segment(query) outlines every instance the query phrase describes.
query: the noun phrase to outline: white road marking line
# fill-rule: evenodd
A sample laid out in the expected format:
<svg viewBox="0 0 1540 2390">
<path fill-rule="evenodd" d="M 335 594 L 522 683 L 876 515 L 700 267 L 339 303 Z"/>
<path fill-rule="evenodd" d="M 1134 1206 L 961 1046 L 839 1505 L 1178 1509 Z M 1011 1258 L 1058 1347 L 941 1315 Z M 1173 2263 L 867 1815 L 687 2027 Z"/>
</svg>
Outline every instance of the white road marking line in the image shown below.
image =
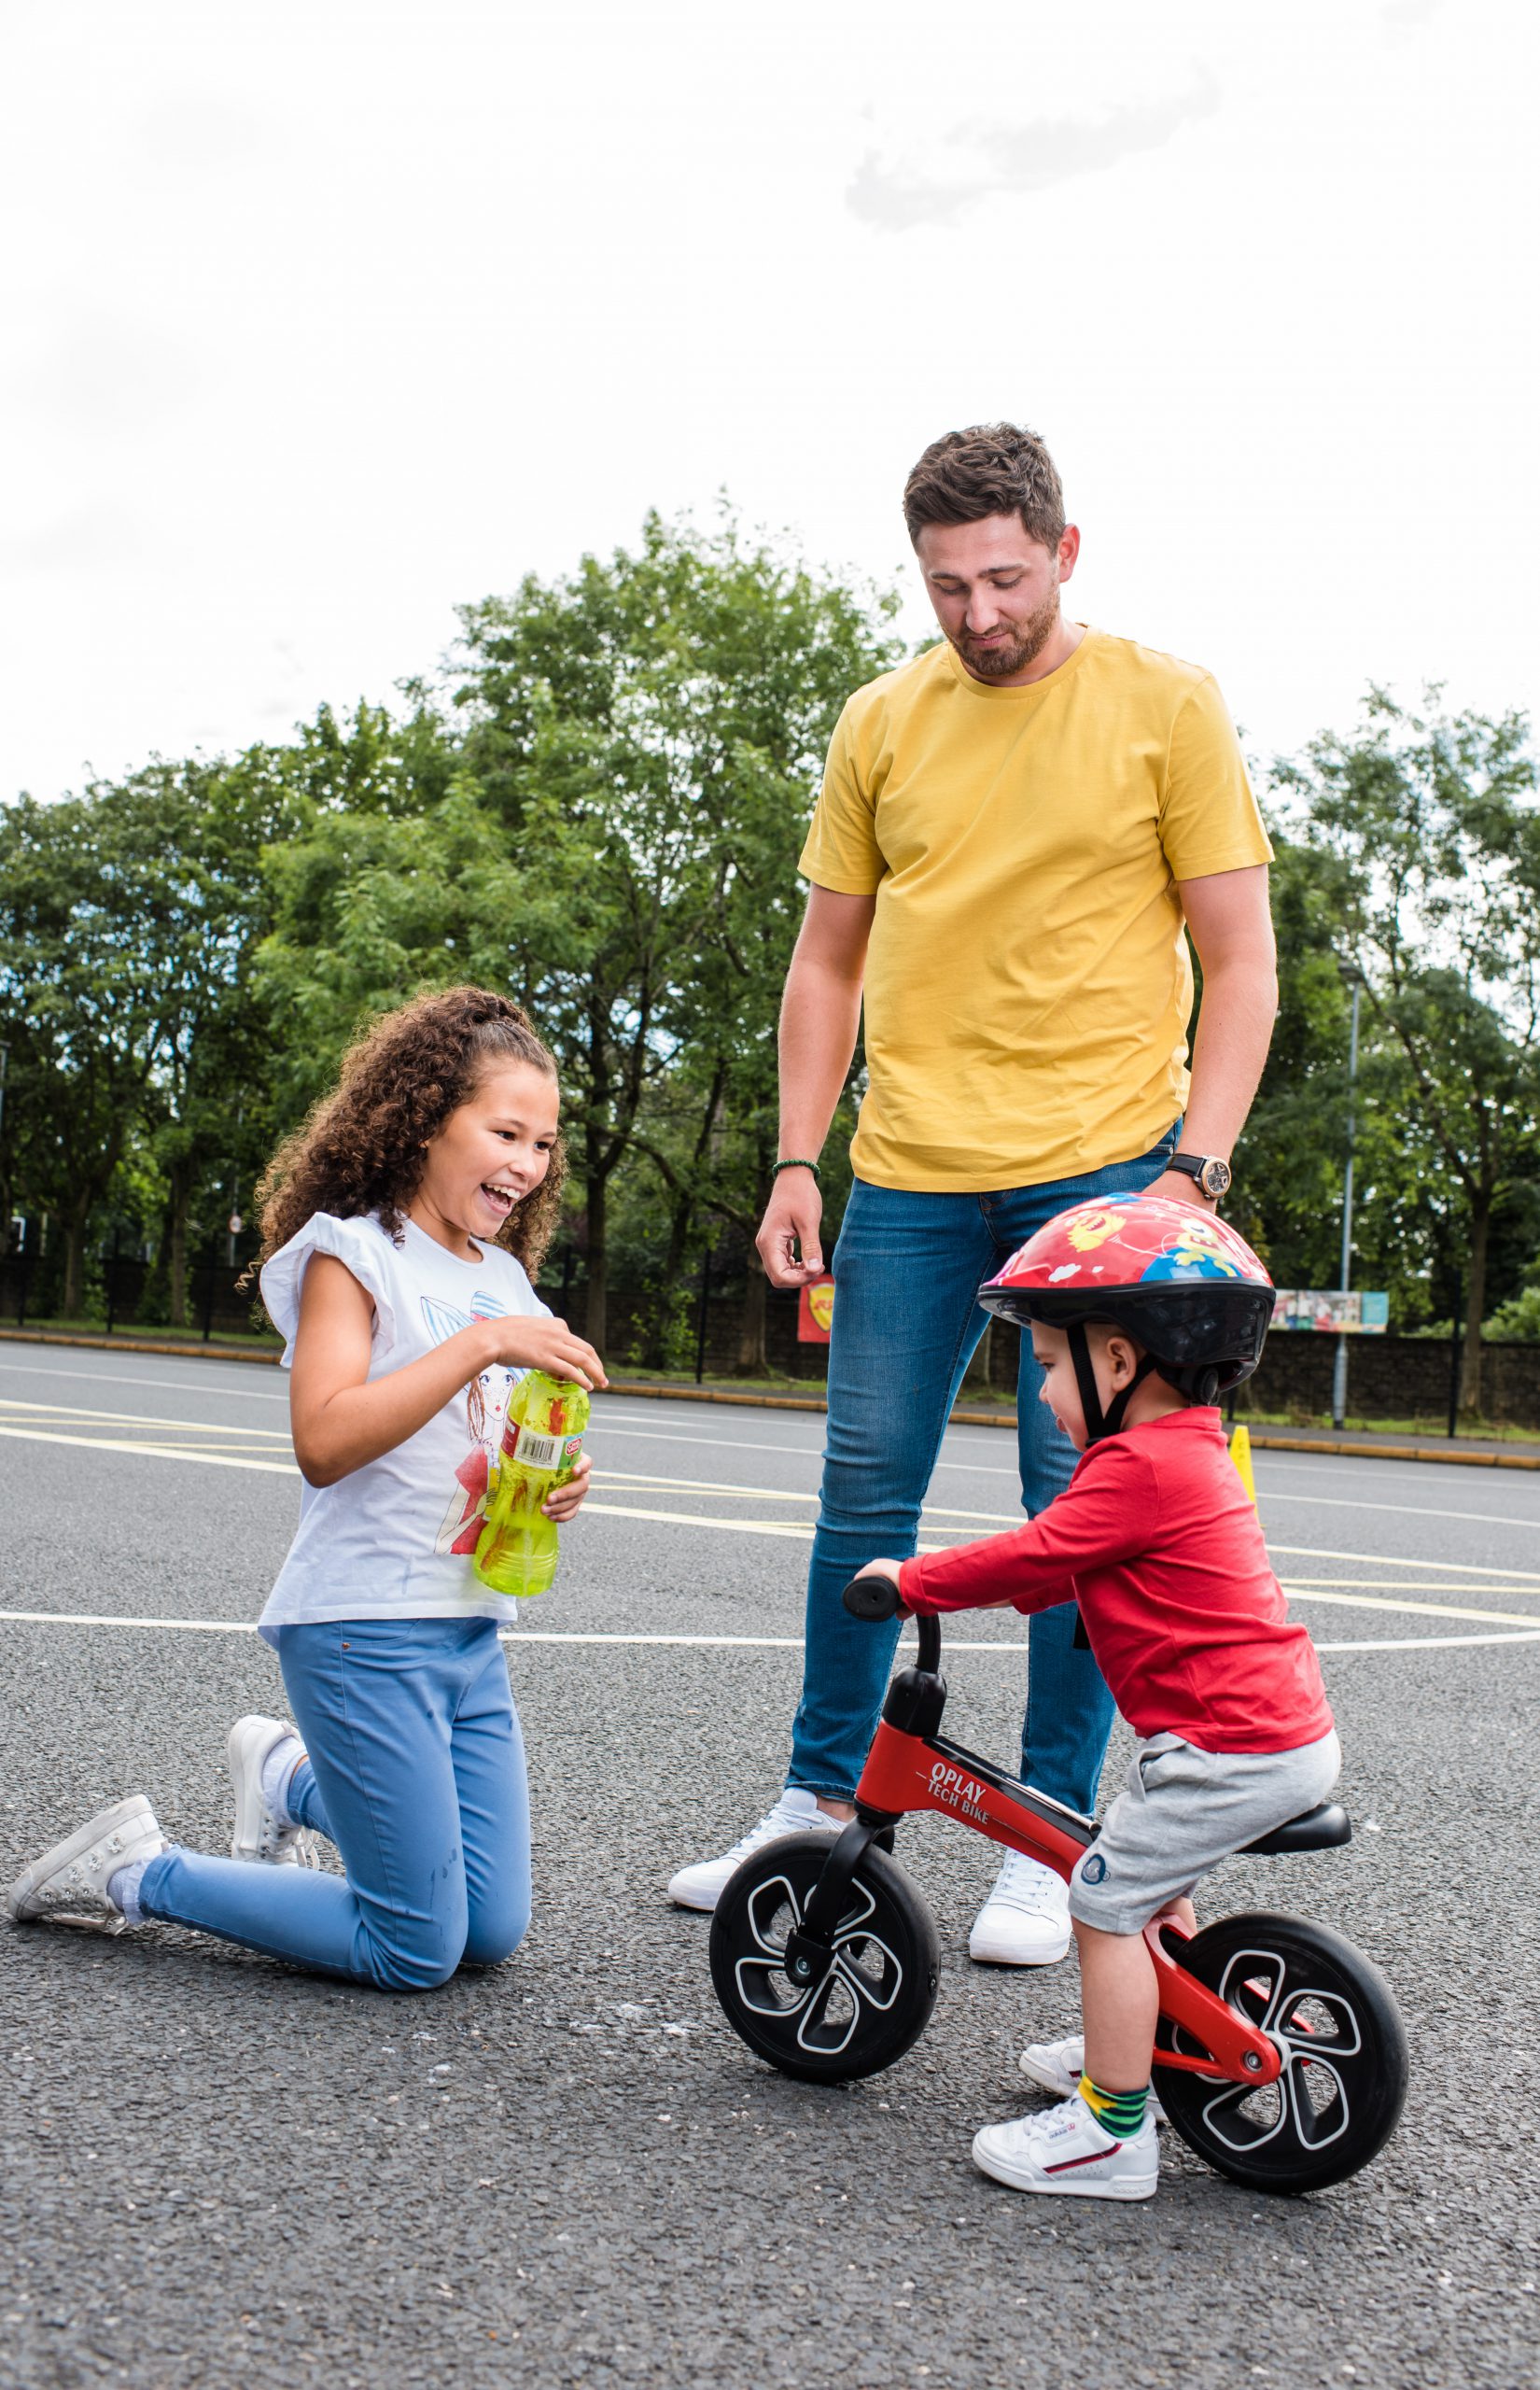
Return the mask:
<svg viewBox="0 0 1540 2390">
<path fill-rule="evenodd" d="M 595 1409 L 590 1425 L 594 1427 L 613 1427 L 632 1441 L 655 1441 L 789 1455 L 822 1462 L 822 1442 L 799 1445 L 764 1441 L 740 1437 L 693 1435 L 686 1431 L 633 1426 L 628 1417 L 620 1417 L 605 1409 Z M 1017 1469 L 938 1459 L 935 1468 L 966 1474 L 998 1474 L 1020 1481 Z"/>
<path fill-rule="evenodd" d="M 1309 1469 L 1340 1483 L 1345 1475 L 1368 1474 L 1368 1470 L 1348 1470 L 1337 1462 L 1316 1462 L 1302 1455 L 1296 1459 L 1282 1447 L 1257 1455 L 1260 1491 L 1264 1498 L 1407 1515 L 1509 1525 L 1521 1529 L 1540 1527 L 1540 1520 L 1502 1513 L 1470 1512 L 1459 1510 L 1289 1493 L 1266 1482 L 1278 1461 L 1296 1472 Z M 609 1412 L 606 1398 L 600 1397 L 591 1423 L 593 1427 L 613 1427 L 637 1440 L 671 1441 L 730 1449 L 739 1448 L 821 1460 L 821 1447 L 764 1441 L 740 1437 L 709 1437 L 636 1425 L 641 1415 Z M 0 1373 L 29 1374 L 49 1378 L 71 1377 L 166 1389 L 208 1392 L 211 1388 L 203 1383 L 74 1367 L 56 1367 L 13 1362 L 0 1355 Z M 288 1394 L 238 1384 L 232 1380 L 217 1382 L 212 1391 L 287 1405 Z M 967 1474 L 992 1474 L 1018 1480 L 1017 1469 L 993 1464 L 941 1460 L 936 1468 Z M 136 1420 L 139 1414 L 102 1413 L 84 1415 Z M 165 1421 L 159 1423 L 202 1428 L 203 1423 Z M 279 1437 L 284 1431 L 253 1429 L 248 1432 Z M 1369 1465 L 1376 1470 L 1401 1464 L 1388 1461 Z M 770 1489 L 757 1489 L 775 1498 L 783 1498 Z M 4 1407 L 26 1407 L 10 1401 Z"/>
<path fill-rule="evenodd" d="M 591 1414 L 590 1429 L 616 1429 L 633 1441 L 654 1441 L 765 1452 L 819 1461 L 822 1458 L 821 1441 L 817 1445 L 762 1441 L 741 1437 L 712 1437 L 652 1428 L 634 1427 L 627 1422 L 604 1410 L 595 1409 Z"/>
<path fill-rule="evenodd" d="M 290 1461 L 219 1455 L 205 1450 L 91 1436 L 66 1435 L 52 1431 L 35 1430 L 0 1422 L 0 1438 L 40 1441 L 97 1451 L 115 1451 L 298 1477 L 298 1465 Z"/>
<path fill-rule="evenodd" d="M 809 1503 L 818 1501 L 817 1492 L 799 1492 L 623 1471 L 606 1466 L 601 1483 L 634 1492 L 684 1492 L 727 1497 Z M 1012 1530 L 1025 1523 L 1021 1512 L 999 1514 L 940 1506 L 926 1502 L 922 1514 L 925 1522 L 955 1521 Z M 1425 1563 L 1416 1558 L 1354 1554 L 1359 1559 L 1379 1565 L 1465 1572 L 1465 1564 Z M 1540 1576 L 1508 1568 L 1489 1572 L 1502 1578 L 1524 1580 L 1513 1589 L 1522 1591 L 1540 1582 Z M 1378 1581 L 1344 1580 L 1323 1582 L 1369 1584 Z M 1270 1549 L 1283 1551 L 1289 1548 L 1270 1545 Z M 1428 1513 L 1440 1516 L 1460 1514 Z M 1395 1506 L 1371 1506 L 1391 1509 Z"/>
<path fill-rule="evenodd" d="M 1540 1574 L 1511 1567 L 1500 1568 L 1482 1564 L 1449 1563 L 1406 1555 L 1385 1556 L 1357 1551 L 1310 1547 L 1293 1547 L 1267 1540 L 1269 1554 L 1294 1557 L 1321 1557 L 1366 1565 L 1387 1565 L 1445 1574 L 1470 1575 L 1513 1581 L 1540 1585 Z"/>
<path fill-rule="evenodd" d="M 803 1650 L 803 1637 L 704 1635 L 533 1629 L 516 1626 L 498 1629 L 500 1639 L 514 1644 L 528 1643 L 675 1648 Z M 0 1623 L 13 1623 L 210 1634 L 256 1635 L 256 1623 L 27 1610 L 0 1609 Z M 1539 1629 L 1516 1633 L 1318 1643 L 1315 1648 L 1325 1652 L 1436 1650 L 1540 1642 Z M 1025 1656 L 1028 1647 L 1026 1636 L 1009 1642 L 957 1638 L 946 1646 L 946 1657 L 974 1652 Z M 916 1647 L 905 1638 L 899 1647 L 905 1653 Z"/>
<path fill-rule="evenodd" d="M 1264 1504 L 1274 1501 L 1288 1501 L 1318 1507 L 1337 1507 L 1388 1512 L 1397 1515 L 1426 1517 L 1485 1524 L 1503 1524 L 1534 1532 L 1540 1528 L 1540 1518 L 1523 1518 L 1509 1514 L 1480 1513 L 1407 1504 L 1393 1504 L 1304 1494 L 1286 1494 L 1262 1481 L 1259 1475 L 1259 1495 Z"/>
<path fill-rule="evenodd" d="M 809 1525 L 781 1522 L 715 1518 L 613 1503 L 589 1496 L 582 1506 L 585 1513 L 609 1515 L 650 1522 L 713 1528 L 725 1532 L 787 1538 L 811 1543 L 815 1530 Z"/>
<path fill-rule="evenodd" d="M 287 1392 L 238 1383 L 233 1377 L 229 1381 L 182 1381 L 158 1376 L 141 1376 L 124 1371 L 74 1366 L 55 1367 L 14 1362 L 6 1357 L 0 1346 L 0 1374 L 31 1374 L 46 1378 L 82 1378 L 100 1384 L 110 1378 L 113 1385 L 131 1384 L 163 1389 L 237 1395 L 248 1399 L 287 1403 Z M 250 1364 L 236 1364 L 243 1376 L 250 1374 Z M 211 1371 L 219 1364 L 206 1364 Z M 104 1359 L 115 1357 L 104 1354 Z"/>
<path fill-rule="evenodd" d="M 1491 1623 L 1513 1622 L 1517 1624 L 1540 1624 L 1534 1613 L 1477 1609 L 1449 1604 L 1401 1599 L 1393 1600 L 1366 1593 L 1351 1593 L 1320 1589 L 1316 1581 L 1280 1581 L 1289 1601 L 1312 1600 L 1334 1606 L 1366 1608 L 1401 1613 L 1467 1619 Z"/>
<path fill-rule="evenodd" d="M 1286 1466 L 1291 1474 L 1319 1474 L 1341 1482 L 1368 1482 L 1383 1487 L 1386 1471 L 1404 1466 L 1398 1455 L 1377 1455 L 1363 1458 L 1341 1455 L 1313 1455 L 1287 1443 L 1269 1443 L 1256 1453 L 1258 1466 Z M 1446 1458 L 1437 1465 L 1445 1469 L 1461 1463 L 1482 1469 L 1485 1485 L 1493 1484 L 1489 1455 L 1476 1453 L 1451 1463 Z M 1449 1452 L 1447 1439 L 1436 1435 L 1423 1439 L 1441 1453 Z M 1514 1447 L 1521 1455 L 1528 1447 L 1520 1439 Z M 1518 1491 L 1526 1480 L 1511 1481 L 1511 1490 Z M 1264 1426 L 1255 1432 L 1266 1435 L 1270 1431 Z"/>
<path fill-rule="evenodd" d="M 1390 1458 L 1351 1464 L 1275 1446 L 1255 1455 L 1260 1487 L 1265 1497 L 1354 1509 L 1371 1510 L 1523 1527 L 1540 1526 L 1540 1519 L 1286 1493 L 1266 1482 L 1276 1468 L 1327 1476 L 1334 1483 L 1366 1478 L 1382 1484 L 1382 1470 L 1407 1465 Z M 288 1393 L 242 1382 L 250 1366 L 213 1361 L 202 1366 L 212 1371 L 224 1365 L 231 1376 L 187 1381 L 161 1376 L 141 1375 L 110 1368 L 27 1363 L 11 1360 L 0 1346 L 0 1374 L 29 1374 L 48 1379 L 67 1378 L 228 1396 L 287 1405 Z M 636 1439 L 751 1450 L 821 1460 L 821 1445 L 771 1442 L 740 1437 L 707 1437 L 640 1425 L 658 1413 L 628 1414 L 609 1409 L 609 1398 L 601 1396 L 593 1418 L 593 1427 L 612 1427 Z M 965 1474 L 992 1474 L 1018 1480 L 1018 1469 L 996 1462 L 940 1460 L 935 1467 Z M 970 1446 L 965 1430 L 949 1429 L 948 1438 L 959 1449 L 997 1451 L 995 1441 Z M 822 1425 L 820 1414 L 805 1414 L 812 1425 Z M 104 1363 L 114 1363 L 119 1357 L 104 1353 Z"/>
<path fill-rule="evenodd" d="M 301 1474 L 292 1461 L 216 1453 L 204 1447 L 181 1448 L 159 1443 L 27 1428 L 0 1421 L 0 1437 L 46 1441 L 78 1448 L 121 1452 L 294 1477 Z M 1288 1597 L 1412 1613 L 1466 1618 L 1497 1623 L 1508 1617 L 1524 1618 L 1529 1614 L 1472 1610 L 1467 1607 L 1383 1598 L 1397 1587 L 1384 1586 L 1381 1580 L 1287 1581 Z M 585 1507 L 591 1513 L 810 1542 L 815 1530 L 799 1523 L 726 1519 L 614 1503 L 590 1497 Z M 1436 1570 L 1441 1575 L 1477 1575 L 1485 1579 L 1523 1578 L 1523 1582 L 1500 1589 L 1523 1595 L 1540 1581 L 1525 1572 L 1491 1568 L 1471 1564 L 1410 1563 L 1396 1558 L 1277 1546 L 1294 1556 L 1324 1556 L 1379 1565 Z M 1381 1586 L 1380 1595 L 1327 1589 L 1332 1585 Z M 921 1552 L 939 1548 L 921 1545 Z"/>
<path fill-rule="evenodd" d="M 1333 1641 L 1313 1641 L 1316 1652 L 1327 1653 L 1486 1647 L 1514 1643 L 1540 1643 L 1540 1629 L 1529 1632 L 1480 1635 Z"/>
<path fill-rule="evenodd" d="M 722 1482 L 688 1480 L 664 1474 L 623 1471 L 605 1463 L 602 1471 L 604 1484 L 637 1492 L 678 1492 L 810 1504 L 819 1501 L 816 1490 L 800 1491 L 744 1485 Z"/>
<path fill-rule="evenodd" d="M 24 1413 L 28 1423 L 35 1425 L 51 1424 L 60 1419 L 173 1427 L 199 1433 L 219 1433 L 287 1441 L 287 1431 L 232 1423 L 207 1422 L 94 1409 L 0 1397 L 0 1413 Z"/>
</svg>

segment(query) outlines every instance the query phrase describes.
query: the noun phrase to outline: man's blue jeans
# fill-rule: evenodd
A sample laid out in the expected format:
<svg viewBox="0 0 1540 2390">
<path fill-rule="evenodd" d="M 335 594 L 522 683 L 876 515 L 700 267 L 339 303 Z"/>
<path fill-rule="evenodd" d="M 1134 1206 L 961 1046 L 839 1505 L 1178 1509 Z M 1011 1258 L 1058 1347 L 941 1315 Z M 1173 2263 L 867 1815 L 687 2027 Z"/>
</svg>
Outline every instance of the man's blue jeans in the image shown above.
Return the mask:
<svg viewBox="0 0 1540 2390">
<path fill-rule="evenodd" d="M 1050 1216 L 1081 1201 L 1144 1187 L 1162 1174 L 1176 1145 L 1179 1122 L 1151 1154 L 1075 1178 L 991 1194 L 907 1193 L 856 1181 L 832 1262 L 836 1287 L 830 1359 L 826 1457 L 807 1592 L 804 1690 L 794 1726 L 789 1785 L 833 1797 L 851 1799 L 878 1718 L 899 1629 L 851 1620 L 840 1600 L 845 1585 L 873 1556 L 910 1557 L 945 1423 L 987 1317 L 976 1302 L 978 1287 Z M 1090 1813 L 1114 1709 L 1090 1651 L 1073 1648 L 1077 1610 L 1071 1602 L 1031 1619 L 1022 1776 L 1057 1801 Z M 1023 1502 L 1029 1516 L 1042 1511 L 1067 1483 L 1078 1455 L 1038 1398 L 1042 1376 L 1023 1334 L 1018 1388 L 1018 1455 Z"/>
</svg>

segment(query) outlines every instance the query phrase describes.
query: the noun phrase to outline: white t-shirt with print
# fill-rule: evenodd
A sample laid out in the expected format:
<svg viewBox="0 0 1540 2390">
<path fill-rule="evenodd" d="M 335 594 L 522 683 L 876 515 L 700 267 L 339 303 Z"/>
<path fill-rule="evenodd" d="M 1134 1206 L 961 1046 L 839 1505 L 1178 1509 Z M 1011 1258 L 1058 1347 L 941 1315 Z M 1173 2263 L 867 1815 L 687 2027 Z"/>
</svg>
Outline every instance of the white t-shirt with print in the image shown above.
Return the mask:
<svg viewBox="0 0 1540 2390">
<path fill-rule="evenodd" d="M 516 1601 L 483 1586 L 471 1568 L 490 1455 L 497 1450 L 511 1391 L 525 1372 L 497 1366 L 480 1378 L 481 1418 L 473 1423 L 469 1388 L 458 1391 L 424 1427 L 401 1444 L 327 1487 L 302 1486 L 298 1532 L 259 1623 L 265 1638 L 279 1625 L 355 1618 L 512 1617 Z M 339 1258 L 368 1293 L 374 1307 L 369 1382 L 416 1361 L 475 1318 L 549 1314 L 517 1259 L 497 1245 L 483 1245 L 475 1260 L 456 1257 L 407 1218 L 398 1245 L 372 1215 L 345 1219 L 319 1212 L 264 1265 L 259 1277 L 263 1304 L 287 1343 L 282 1365 L 291 1366 L 304 1271 L 316 1252 Z"/>
</svg>

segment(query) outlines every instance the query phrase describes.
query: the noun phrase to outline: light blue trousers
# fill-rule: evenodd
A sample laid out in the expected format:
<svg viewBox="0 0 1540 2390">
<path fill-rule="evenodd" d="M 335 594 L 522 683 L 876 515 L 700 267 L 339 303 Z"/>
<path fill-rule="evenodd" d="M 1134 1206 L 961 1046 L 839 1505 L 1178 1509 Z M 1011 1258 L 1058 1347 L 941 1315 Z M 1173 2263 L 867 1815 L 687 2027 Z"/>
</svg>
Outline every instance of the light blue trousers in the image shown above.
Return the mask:
<svg viewBox="0 0 1540 2390">
<path fill-rule="evenodd" d="M 842 1589 L 871 1557 L 910 1557 L 950 1411 L 988 1317 L 976 1303 L 978 1286 L 1052 1216 L 1082 1201 L 1143 1188 L 1165 1171 L 1180 1123 L 1148 1155 L 1062 1181 L 985 1194 L 909 1193 L 855 1182 L 832 1262 L 836 1289 L 829 1367 L 826 1455 L 807 1590 L 804 1693 L 795 1721 L 789 1785 L 850 1799 L 877 1721 L 900 1628 L 854 1621 L 843 1610 Z M 1089 1649 L 1075 1649 L 1076 1609 L 1071 1602 L 1031 1618 L 1022 1777 L 1056 1800 L 1085 1814 L 1093 1809 L 1114 1706 Z M 1035 1516 L 1066 1486 L 1078 1456 L 1038 1398 L 1043 1377 L 1023 1334 L 1019 1374 L 1017 1454 L 1023 1507 Z"/>
<path fill-rule="evenodd" d="M 346 1877 L 296 1866 L 238 1862 L 172 1848 L 150 1862 L 139 1885 L 143 1913 L 196 1928 L 310 1969 L 405 1992 L 441 1985 L 462 1962 L 491 1964 L 509 1957 L 524 1937 L 530 1913 L 529 1821 L 524 1747 L 495 1621 L 431 1619 L 341 1622 L 278 1629 L 279 1662 L 299 1733 L 308 1750 L 286 1794 L 293 1817 L 337 1846 Z"/>
</svg>

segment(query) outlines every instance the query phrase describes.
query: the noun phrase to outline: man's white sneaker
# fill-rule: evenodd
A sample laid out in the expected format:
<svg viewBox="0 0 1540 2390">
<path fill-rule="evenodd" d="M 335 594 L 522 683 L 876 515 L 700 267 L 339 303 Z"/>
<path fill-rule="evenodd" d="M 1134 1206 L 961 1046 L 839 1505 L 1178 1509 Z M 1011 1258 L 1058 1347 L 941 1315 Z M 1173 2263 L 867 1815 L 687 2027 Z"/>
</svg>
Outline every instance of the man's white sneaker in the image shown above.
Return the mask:
<svg viewBox="0 0 1540 2390">
<path fill-rule="evenodd" d="M 317 1861 L 309 1838 L 299 1825 L 281 1821 L 262 1792 L 262 1777 L 268 1760 L 284 1741 L 295 1741 L 298 1758 L 302 1756 L 292 1724 L 258 1715 L 247 1715 L 234 1722 L 227 1741 L 227 1763 L 234 1792 L 235 1817 L 231 1847 L 234 1860 L 315 1866 Z"/>
<path fill-rule="evenodd" d="M 1071 1936 L 1067 1883 L 1046 1865 L 1013 1851 L 1006 1856 L 991 1892 L 976 1917 L 970 1935 L 969 1953 L 973 1961 L 1015 1966 L 1035 1966 L 1054 1963 L 1066 1956 Z"/>
<path fill-rule="evenodd" d="M 1057 2042 L 1029 2045 L 1019 2058 L 1020 2069 L 1029 2079 L 1062 2101 L 1076 2094 L 1084 2067 L 1084 2037 L 1075 2034 Z M 1165 2121 L 1165 2112 L 1153 2088 L 1148 2095 L 1147 2115 L 1156 2125 Z"/>
<path fill-rule="evenodd" d="M 986 2128 L 976 2135 L 972 2150 L 976 2166 L 994 2179 L 1022 2191 L 1137 2201 L 1152 2197 L 1157 2188 L 1159 2166 L 1157 2136 L 1148 2115 L 1137 2134 L 1124 2141 L 1107 2132 L 1077 2096 L 1043 2114 Z"/>
<path fill-rule="evenodd" d="M 6 1905 L 13 1922 L 49 1922 L 116 1933 L 125 1931 L 126 1918 L 107 1891 L 109 1880 L 120 1870 L 157 1856 L 166 1845 L 147 1798 L 132 1795 L 98 1815 L 28 1866 L 9 1888 Z"/>
<path fill-rule="evenodd" d="M 740 1863 L 751 1853 L 770 1842 L 802 1832 L 826 1830 L 833 1835 L 843 1830 L 843 1823 L 819 1807 L 815 1794 L 798 1788 L 788 1788 L 772 1809 L 722 1856 L 690 1865 L 677 1872 L 667 1885 L 667 1896 L 675 1905 L 700 1911 L 712 1912 L 723 1889 Z"/>
</svg>

